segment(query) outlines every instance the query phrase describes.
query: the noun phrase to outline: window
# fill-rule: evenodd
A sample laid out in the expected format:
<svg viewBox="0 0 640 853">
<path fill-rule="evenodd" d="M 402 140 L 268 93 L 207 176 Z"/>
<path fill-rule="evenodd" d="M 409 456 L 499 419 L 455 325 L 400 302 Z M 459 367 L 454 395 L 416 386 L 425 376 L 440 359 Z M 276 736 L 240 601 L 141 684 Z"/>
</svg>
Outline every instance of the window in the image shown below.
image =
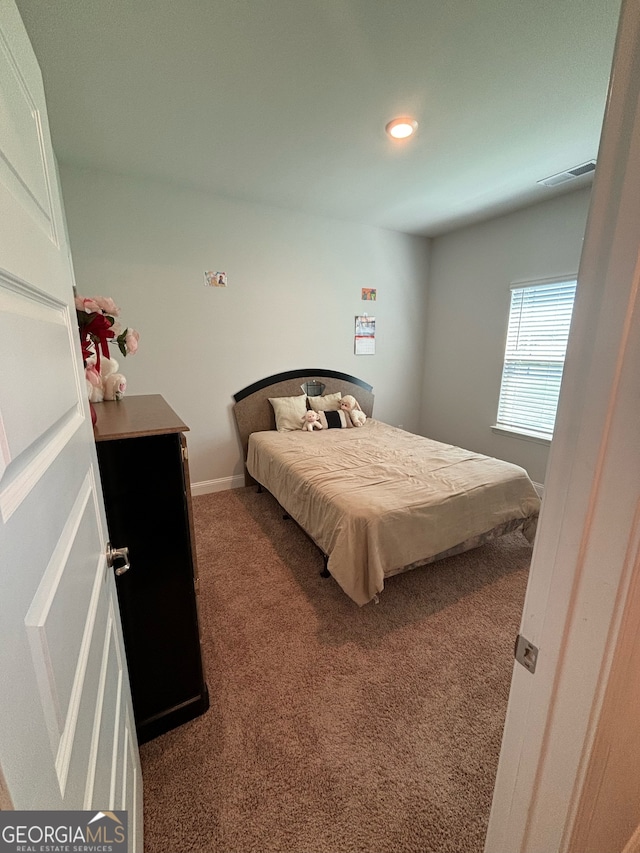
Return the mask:
<svg viewBox="0 0 640 853">
<path fill-rule="evenodd" d="M 496 427 L 548 439 L 552 438 L 576 288 L 576 279 L 512 287 L 508 329 Z"/>
</svg>

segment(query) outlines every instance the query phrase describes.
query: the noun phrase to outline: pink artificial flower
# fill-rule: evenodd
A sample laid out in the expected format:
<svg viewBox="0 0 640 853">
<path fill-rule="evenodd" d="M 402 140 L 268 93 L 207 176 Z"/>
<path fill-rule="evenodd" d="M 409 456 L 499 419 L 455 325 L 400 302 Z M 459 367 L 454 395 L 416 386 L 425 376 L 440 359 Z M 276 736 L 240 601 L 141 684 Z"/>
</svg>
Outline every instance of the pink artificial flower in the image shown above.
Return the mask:
<svg viewBox="0 0 640 853">
<path fill-rule="evenodd" d="M 86 312 L 87 313 L 100 313 L 101 309 L 95 299 L 91 298 L 77 297 L 75 299 L 75 305 L 77 310 Z"/>
<path fill-rule="evenodd" d="M 109 297 L 97 296 L 92 299 L 98 306 L 100 310 L 106 314 L 114 317 L 119 315 L 120 311 L 119 307 L 115 303 L 113 299 Z"/>
<path fill-rule="evenodd" d="M 129 329 L 126 335 L 125 339 L 125 343 L 127 352 L 131 354 L 135 354 L 138 348 L 139 334 L 135 329 Z"/>
<path fill-rule="evenodd" d="M 78 295 L 74 297 L 82 351 L 82 355 L 85 366 L 89 366 L 91 358 L 95 360 L 97 372 L 100 372 L 100 357 L 109 358 L 109 344 L 116 343 L 123 356 L 134 353 L 138 350 L 139 333 L 134 329 L 125 328 L 122 332 L 122 323 L 116 322 L 114 318 L 119 315 L 120 309 L 111 297 L 97 296 L 88 298 Z M 91 382 L 92 377 L 86 377 Z"/>
</svg>

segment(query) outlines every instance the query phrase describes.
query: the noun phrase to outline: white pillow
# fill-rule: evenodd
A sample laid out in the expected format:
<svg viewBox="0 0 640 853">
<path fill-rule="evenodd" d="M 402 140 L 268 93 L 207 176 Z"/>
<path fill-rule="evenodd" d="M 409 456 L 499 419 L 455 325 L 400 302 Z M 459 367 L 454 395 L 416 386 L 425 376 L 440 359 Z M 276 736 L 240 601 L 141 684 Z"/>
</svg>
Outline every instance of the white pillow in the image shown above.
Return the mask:
<svg viewBox="0 0 640 853">
<path fill-rule="evenodd" d="M 341 398 L 342 397 L 341 392 L 336 392 L 336 393 L 319 396 L 313 396 L 308 398 L 311 409 L 317 412 L 324 411 L 338 411 Z"/>
<path fill-rule="evenodd" d="M 305 394 L 299 396 L 291 397 L 269 398 L 269 401 L 272 406 L 274 411 L 277 431 L 289 431 L 302 429 L 302 419 L 307 410 L 306 402 L 307 398 Z"/>
</svg>

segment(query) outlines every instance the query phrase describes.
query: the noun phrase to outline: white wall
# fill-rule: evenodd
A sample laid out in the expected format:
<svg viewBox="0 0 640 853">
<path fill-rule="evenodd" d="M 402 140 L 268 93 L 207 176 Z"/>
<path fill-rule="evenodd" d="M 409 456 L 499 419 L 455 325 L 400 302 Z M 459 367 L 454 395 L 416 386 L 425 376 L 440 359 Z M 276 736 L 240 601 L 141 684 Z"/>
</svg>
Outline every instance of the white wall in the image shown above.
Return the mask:
<svg viewBox="0 0 640 853">
<path fill-rule="evenodd" d="M 192 429 L 188 435 L 192 482 L 202 490 L 226 487 L 243 472 L 231 407 L 233 392 L 272 373 L 306 367 L 342 370 L 374 385 L 376 416 L 417 432 L 423 367 L 423 344 L 429 241 L 335 219 L 325 219 L 223 199 L 184 188 L 61 166 L 61 178 L 78 291 L 81 295 L 111 295 L 121 307 L 123 322 L 140 330 L 139 353 L 119 361 L 128 382 L 128 395 L 160 393 Z M 377 319 L 377 350 L 375 356 L 353 355 L 354 316 L 365 311 Z M 225 270 L 230 278 L 227 289 L 204 287 L 204 270 Z M 361 301 L 361 287 L 377 287 L 379 297 L 374 304 Z"/>
<path fill-rule="evenodd" d="M 420 432 L 433 438 L 516 463 L 524 467 L 535 482 L 544 483 L 549 445 L 515 437 L 496 434 L 490 429 L 496 418 L 510 300 L 510 283 L 519 280 L 532 280 L 577 273 L 591 192 L 587 188 L 437 238 L 432 241 L 425 335 L 425 369 L 420 426 Z"/>
</svg>

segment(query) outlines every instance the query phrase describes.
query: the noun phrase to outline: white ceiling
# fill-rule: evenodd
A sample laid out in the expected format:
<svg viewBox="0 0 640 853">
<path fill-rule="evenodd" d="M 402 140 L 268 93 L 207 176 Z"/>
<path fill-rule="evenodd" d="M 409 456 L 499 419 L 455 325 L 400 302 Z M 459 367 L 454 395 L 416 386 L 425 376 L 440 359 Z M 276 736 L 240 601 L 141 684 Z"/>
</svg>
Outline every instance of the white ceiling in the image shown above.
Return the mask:
<svg viewBox="0 0 640 853">
<path fill-rule="evenodd" d="M 585 177 L 554 190 L 538 187 L 536 181 L 597 157 L 620 0 L 16 0 L 43 70 L 54 146 L 60 162 L 177 182 L 232 197 L 429 236 L 587 184 Z M 420 122 L 416 139 L 396 145 L 385 137 L 384 126 L 393 116 L 409 113 Z"/>
</svg>

